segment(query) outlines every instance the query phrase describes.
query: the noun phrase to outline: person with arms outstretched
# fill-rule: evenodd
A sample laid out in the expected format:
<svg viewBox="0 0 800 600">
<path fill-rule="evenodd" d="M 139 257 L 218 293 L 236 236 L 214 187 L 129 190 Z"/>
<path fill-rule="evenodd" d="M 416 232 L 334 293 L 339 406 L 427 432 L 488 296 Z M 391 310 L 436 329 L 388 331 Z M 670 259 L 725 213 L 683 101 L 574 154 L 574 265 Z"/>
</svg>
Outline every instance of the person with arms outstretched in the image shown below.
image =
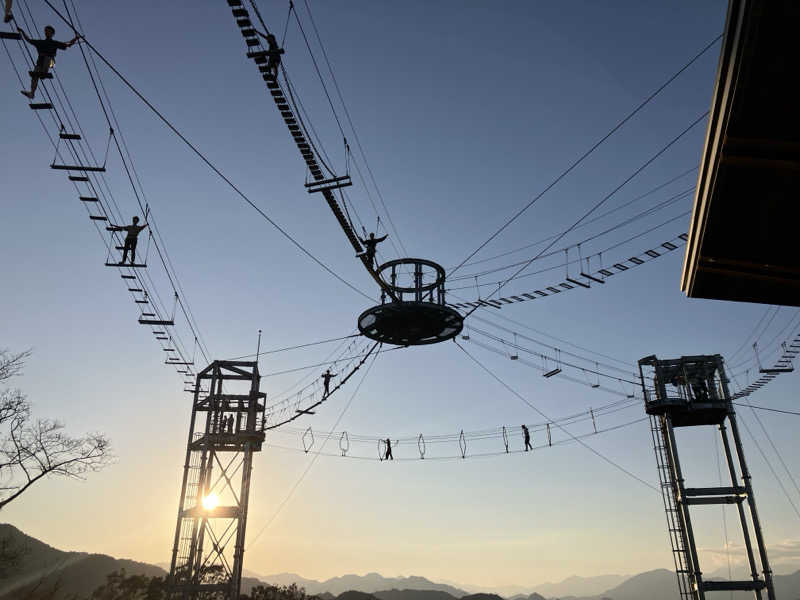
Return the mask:
<svg viewBox="0 0 800 600">
<path fill-rule="evenodd" d="M 139 233 L 148 226 L 148 224 L 138 225 L 139 220 L 138 216 L 134 216 L 131 225 L 121 226 L 111 224 L 107 229 L 110 231 L 126 231 L 127 234 L 125 238 L 122 259 L 118 265 L 123 265 L 127 258 L 129 250 L 131 255 L 130 265 L 135 264 L 136 247 Z"/>
<path fill-rule="evenodd" d="M 393 460 L 391 441 L 388 437 L 385 441 L 386 448 L 384 458 L 384 460 Z"/>
<path fill-rule="evenodd" d="M 360 240 L 365 247 L 363 254 L 366 257 L 370 267 L 374 267 L 375 262 L 376 250 L 377 244 L 387 239 L 388 234 L 376 239 L 374 232 L 370 234 L 368 238 Z"/>
<path fill-rule="evenodd" d="M 338 376 L 331 373 L 330 369 L 327 369 L 325 373 L 321 377 L 323 380 L 324 388 L 323 397 L 327 397 L 330 393 L 329 386 L 331 378 Z"/>
<path fill-rule="evenodd" d="M 48 73 L 50 68 L 55 64 L 55 58 L 58 50 L 65 50 L 73 45 L 79 38 L 78 34 L 68 42 L 63 42 L 52 39 L 56 29 L 49 25 L 44 28 L 45 39 L 31 39 L 19 26 L 17 29 L 26 42 L 37 48 L 38 56 L 31 77 L 31 86 L 30 91 L 22 90 L 21 93 L 31 100 L 34 98 L 39 79 Z M 10 3 L 6 2 L 6 20 L 9 17 Z"/>
<path fill-rule="evenodd" d="M 524 440 L 525 446 L 525 451 L 533 450 L 533 447 L 531 443 L 531 439 L 529 430 L 527 426 L 523 424 L 521 426 L 523 433 Z"/>
</svg>

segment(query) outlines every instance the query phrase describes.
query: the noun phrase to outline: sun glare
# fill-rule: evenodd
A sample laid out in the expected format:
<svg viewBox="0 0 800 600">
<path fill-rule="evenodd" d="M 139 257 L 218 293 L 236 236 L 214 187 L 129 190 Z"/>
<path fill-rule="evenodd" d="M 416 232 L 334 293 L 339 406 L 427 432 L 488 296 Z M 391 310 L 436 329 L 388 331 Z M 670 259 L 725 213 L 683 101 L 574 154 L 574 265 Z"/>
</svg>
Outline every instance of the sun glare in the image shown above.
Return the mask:
<svg viewBox="0 0 800 600">
<path fill-rule="evenodd" d="M 210 511 L 217 507 L 219 503 L 219 499 L 217 495 L 212 493 L 202 498 L 202 506 L 206 511 Z"/>
</svg>

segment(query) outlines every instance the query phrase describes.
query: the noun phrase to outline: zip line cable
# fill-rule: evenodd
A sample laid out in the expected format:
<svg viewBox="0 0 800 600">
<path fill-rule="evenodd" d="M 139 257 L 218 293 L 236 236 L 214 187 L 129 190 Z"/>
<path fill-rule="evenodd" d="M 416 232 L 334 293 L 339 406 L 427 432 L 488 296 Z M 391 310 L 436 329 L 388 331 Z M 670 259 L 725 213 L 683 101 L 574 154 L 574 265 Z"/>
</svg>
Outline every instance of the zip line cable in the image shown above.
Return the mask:
<svg viewBox="0 0 800 600">
<path fill-rule="evenodd" d="M 661 492 L 658 487 L 637 476 L 614 461 L 598 451 L 588 444 L 571 433 L 567 429 L 560 425 L 556 424 L 557 427 L 592 453 L 615 468 L 649 488 L 659 493 Z M 552 421 L 545 413 L 511 387 L 492 371 L 481 362 L 473 356 L 456 341 L 455 344 L 463 352 L 485 372 L 502 386 L 545 419 Z"/>
<path fill-rule="evenodd" d="M 503 282 L 489 297 L 496 295 L 503 287 L 513 280 L 525 270 L 528 266 L 570 232 L 600 207 L 609 199 L 671 147 L 699 123 L 708 116 L 710 111 L 706 110 L 681 132 L 639 167 L 621 183 L 599 201 L 574 223 L 560 234 L 535 256 L 528 261 L 510 277 Z M 466 313 L 465 317 L 473 313 L 477 308 L 477 306 Z"/>
<path fill-rule="evenodd" d="M 754 405 L 747 403 L 732 402 L 735 406 L 747 407 L 752 409 L 761 410 L 779 413 L 792 415 L 796 416 L 800 416 L 800 412 L 787 410 L 778 409 L 756 405 Z"/>
<path fill-rule="evenodd" d="M 607 133 L 586 151 L 521 209 L 518 211 L 486 240 L 471 253 L 457 266 L 451 271 L 451 275 L 467 262 L 495 238 L 550 190 L 563 179 L 627 122 L 671 83 L 702 56 L 722 38 L 724 34 L 720 34 L 707 44 L 693 57 L 645 99 L 631 112 L 620 121 Z"/>
</svg>

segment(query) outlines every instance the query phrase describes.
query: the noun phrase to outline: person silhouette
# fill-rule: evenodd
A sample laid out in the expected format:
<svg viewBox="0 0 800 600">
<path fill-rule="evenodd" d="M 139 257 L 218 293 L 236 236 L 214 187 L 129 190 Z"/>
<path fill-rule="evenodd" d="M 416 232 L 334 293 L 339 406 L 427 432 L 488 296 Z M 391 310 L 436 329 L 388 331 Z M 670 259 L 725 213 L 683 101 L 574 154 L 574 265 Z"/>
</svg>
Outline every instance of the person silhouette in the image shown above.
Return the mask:
<svg viewBox="0 0 800 600">
<path fill-rule="evenodd" d="M 227 416 L 223 416 L 221 420 L 221 423 L 219 428 L 219 432 L 222 433 L 226 433 L 228 422 L 229 417 Z"/>
<path fill-rule="evenodd" d="M 388 437 L 385 441 L 386 448 L 384 458 L 384 460 L 393 460 L 391 441 Z"/>
<path fill-rule="evenodd" d="M 45 39 L 31 39 L 21 28 L 17 27 L 17 31 L 21 34 L 25 41 L 34 46 L 38 52 L 38 56 L 31 75 L 31 86 L 30 91 L 22 90 L 21 93 L 29 99 L 33 100 L 38 85 L 39 79 L 48 73 L 50 68 L 55 64 L 55 58 L 58 50 L 65 50 L 73 45 L 79 38 L 78 34 L 68 42 L 63 42 L 52 39 L 56 30 L 48 24 L 44 29 Z M 6 2 L 6 23 L 10 18 L 10 2 Z"/>
<path fill-rule="evenodd" d="M 122 260 L 117 264 L 123 265 L 127 258 L 129 250 L 131 255 L 130 265 L 135 264 L 135 260 L 137 241 L 139 233 L 149 225 L 146 222 L 143 226 L 138 226 L 139 218 L 134 215 L 131 225 L 121 226 L 110 224 L 107 228 L 108 231 L 126 231 L 127 233 L 124 243 Z"/>
<path fill-rule="evenodd" d="M 13 0 L 5 0 L 4 23 L 8 23 L 14 18 L 12 12 L 12 8 Z"/>
<path fill-rule="evenodd" d="M 375 237 L 375 233 L 370 233 L 369 238 L 359 240 L 364 244 L 365 248 L 363 255 L 366 257 L 370 267 L 373 267 L 375 262 L 376 250 L 377 244 L 388 238 L 388 234 L 378 238 Z"/>
<path fill-rule="evenodd" d="M 284 52 L 284 49 L 278 46 L 275 36 L 271 34 L 264 35 L 259 32 L 260 35 L 265 38 L 268 44 L 268 48 L 266 52 L 268 56 L 267 72 L 273 75 L 276 79 L 281 61 L 281 56 Z"/>
<path fill-rule="evenodd" d="M 530 433 L 528 427 L 524 423 L 521 427 L 523 432 L 525 447 L 525 451 L 533 450 L 533 447 L 531 443 Z"/>
<path fill-rule="evenodd" d="M 320 377 L 323 379 L 324 387 L 323 397 L 327 397 L 330 393 L 329 386 L 331 378 L 336 377 L 336 374 L 331 373 L 330 369 L 327 369 L 325 373 Z"/>
</svg>

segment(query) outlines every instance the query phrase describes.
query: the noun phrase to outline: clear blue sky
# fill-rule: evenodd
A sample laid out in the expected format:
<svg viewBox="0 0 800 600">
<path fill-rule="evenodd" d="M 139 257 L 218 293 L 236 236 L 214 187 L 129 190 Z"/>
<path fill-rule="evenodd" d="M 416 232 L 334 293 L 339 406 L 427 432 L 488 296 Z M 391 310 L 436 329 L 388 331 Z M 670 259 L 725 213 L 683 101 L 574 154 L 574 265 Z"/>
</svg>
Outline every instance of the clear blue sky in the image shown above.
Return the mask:
<svg viewBox="0 0 800 600">
<path fill-rule="evenodd" d="M 394 223 L 409 254 L 454 266 L 724 28 L 725 2 L 314 2 L 310 4 L 350 111 Z M 3 218 L 0 224 L 0 253 L 4 258 L 0 347 L 35 350 L 19 386 L 28 393 L 39 415 L 62 418 L 73 431 L 100 430 L 111 436 L 119 461 L 85 482 L 46 481 L 4 512 L 4 519 L 56 546 L 159 562 L 169 558 L 190 402 L 149 333 L 136 324 L 136 311 L 115 270 L 104 268 L 105 251 L 66 177 L 48 168 L 53 153 L 4 55 L 2 65 Z M 628 573 L 672 565 L 658 496 L 573 443 L 526 455 L 462 461 L 381 463 L 321 457 L 271 527 L 247 551 L 246 568 L 261 573 L 291 571 L 319 579 L 351 571 L 418 575 L 488 586 L 527 585 L 577 574 Z M 80 7 L 85 36 L 258 205 L 342 277 L 378 297 L 322 199 L 304 192 L 304 165 L 255 68 L 244 57 L 243 42 L 224 1 L 194 2 L 83 2 Z M 213 359 L 253 353 L 259 327 L 267 350 L 348 334 L 367 302 L 319 268 L 241 201 L 145 109 L 107 70 L 101 71 L 160 229 Z M 598 286 L 504 308 L 502 314 L 541 331 L 632 363 L 648 354 L 734 353 L 764 313 L 763 306 L 686 299 L 679 290 L 682 250 Z M 449 343 L 380 355 L 338 428 L 354 433 L 393 436 L 446 433 L 542 420 Z M 709 107 L 717 61 L 716 46 L 476 258 L 488 258 L 563 230 Z M 473 354 L 548 415 L 565 415 L 614 401 L 618 397 L 553 378 L 470 345 Z M 779 573 L 800 564 L 790 542 L 800 539 L 800 523 L 760 455 L 746 435 L 761 516 Z M 253 539 L 311 459 L 301 453 L 268 448 L 256 459 L 248 531 Z M 289 23 L 285 63 L 333 163 L 343 169 L 342 141 L 296 25 Z M 108 133 L 77 47 L 59 54 L 57 70 L 93 146 L 102 155 Z M 612 209 L 698 164 L 705 132 L 703 122 L 606 204 Z M 657 477 L 647 424 L 643 423 L 588 440 L 591 445 L 650 483 Z M 694 185 L 691 174 L 652 196 L 569 236 L 559 246 L 577 242 Z M 581 248 L 594 253 L 692 208 L 689 197 Z M 798 471 L 795 417 L 760 414 L 792 472 Z M 269 355 L 260 363 L 263 374 L 321 362 L 335 345 Z M 610 253 L 603 261 L 624 260 L 687 230 L 686 216 Z M 697 477 L 717 480 L 713 439 L 710 430 L 687 438 L 685 461 L 697 456 Z M 700 541 L 715 569 L 725 562 L 720 512 L 699 519 Z M 792 409 L 795 379 L 785 375 L 752 398 L 757 404 Z M 110 156 L 108 181 L 125 216 L 139 213 L 117 158 Z M 323 432 L 334 423 L 355 387 L 351 385 L 302 426 Z M 288 6 L 283 1 L 259 3 L 269 26 L 282 34 Z M 512 294 L 559 282 L 563 269 L 508 284 Z M 359 179 L 349 195 L 368 228 L 377 219 Z M 41 2 L 30 0 L 37 23 L 53 22 L 60 40 L 72 37 Z M 307 373 L 264 378 L 263 389 L 273 395 Z M 797 312 L 783 308 L 762 337 L 769 342 Z M 629 421 L 644 413 L 639 406 L 607 417 L 606 426 Z M 462 274 L 532 256 L 531 251 L 462 269 Z M 767 453 L 772 451 L 750 412 L 742 415 Z M 274 444 L 302 447 L 297 435 L 274 437 Z M 395 456 L 415 456 L 415 448 L 399 446 Z M 311 32 L 304 3 L 298 2 L 302 23 Z M 18 48 L 9 46 L 16 64 L 22 65 Z M 796 505 L 800 492 L 785 482 Z M 387 241 L 386 258 L 397 256 Z"/>
</svg>

